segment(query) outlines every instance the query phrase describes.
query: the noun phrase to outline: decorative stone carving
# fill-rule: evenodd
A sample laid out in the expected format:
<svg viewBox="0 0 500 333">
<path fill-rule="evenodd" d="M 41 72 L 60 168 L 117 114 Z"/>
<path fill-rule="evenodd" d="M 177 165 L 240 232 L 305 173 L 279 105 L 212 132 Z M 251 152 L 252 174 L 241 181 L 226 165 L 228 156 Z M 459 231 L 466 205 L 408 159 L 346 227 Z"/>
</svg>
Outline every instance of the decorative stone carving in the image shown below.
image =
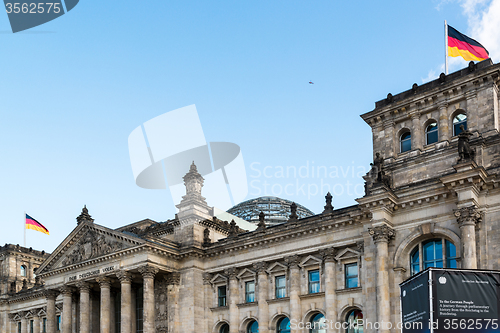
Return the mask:
<svg viewBox="0 0 500 333">
<path fill-rule="evenodd" d="M 459 209 L 456 210 L 454 214 L 460 227 L 466 225 L 475 225 L 483 220 L 481 214 L 476 207 L 472 206 L 469 207 L 466 207 Z"/>
<path fill-rule="evenodd" d="M 156 282 L 154 287 L 155 289 L 155 333 L 168 333 L 168 311 L 167 313 L 168 282 L 165 280 L 160 280 Z"/>
<path fill-rule="evenodd" d="M 289 219 L 289 221 L 296 221 L 298 219 L 297 210 L 297 206 L 295 202 L 293 202 L 290 207 L 291 209 L 291 213 Z"/>
<path fill-rule="evenodd" d="M 54 290 L 47 290 L 43 292 L 43 295 L 47 298 L 45 299 L 55 300 L 58 294 L 58 292 Z"/>
<path fill-rule="evenodd" d="M 230 225 L 228 237 L 233 237 L 237 235 L 238 233 L 238 228 L 235 221 L 234 222 L 234 218 L 230 223 Z"/>
<path fill-rule="evenodd" d="M 364 252 L 364 241 L 359 241 L 356 243 L 356 247 L 359 252 L 362 253 Z"/>
<path fill-rule="evenodd" d="M 204 180 L 204 178 L 198 173 L 197 168 L 193 161 L 190 167 L 189 171 L 183 178 L 186 189 L 186 196 L 190 196 L 194 195 L 197 196 L 201 196 L 201 190 L 203 186 Z"/>
<path fill-rule="evenodd" d="M 168 286 L 169 285 L 180 285 L 181 275 L 179 272 L 172 272 L 168 274 L 164 277 L 164 278 Z"/>
<path fill-rule="evenodd" d="M 259 215 L 259 222 L 257 228 L 257 230 L 264 230 L 266 229 L 265 216 L 264 212 L 262 210 Z"/>
<path fill-rule="evenodd" d="M 42 286 L 44 285 L 44 281 L 39 277 L 41 276 L 36 276 L 35 279 L 35 286 Z"/>
<path fill-rule="evenodd" d="M 326 214 L 333 213 L 334 206 L 333 208 L 332 203 L 332 201 L 333 197 L 329 191 L 325 197 L 326 201 L 326 206 L 325 204 L 323 214 Z"/>
<path fill-rule="evenodd" d="M 131 273 L 124 270 L 121 270 L 116 273 L 117 278 L 119 279 L 121 283 L 132 283 L 132 275 Z"/>
<path fill-rule="evenodd" d="M 96 280 L 99 284 L 101 288 L 110 288 L 111 284 L 111 279 L 106 277 L 98 277 Z"/>
<path fill-rule="evenodd" d="M 224 273 L 230 278 L 228 279 L 236 279 L 237 277 L 237 269 L 235 267 L 231 267 L 226 269 L 225 269 Z"/>
<path fill-rule="evenodd" d="M 89 230 L 76 244 L 75 248 L 62 260 L 62 267 L 70 265 L 90 259 L 109 254 L 123 249 L 125 244 L 114 240 L 108 239 L 103 235 L 91 230 Z"/>
<path fill-rule="evenodd" d="M 263 272 L 265 273 L 268 266 L 269 265 L 265 262 L 258 262 L 253 264 L 253 267 L 257 273 Z"/>
<path fill-rule="evenodd" d="M 28 288 L 28 281 L 25 279 L 23 279 L 22 282 L 22 290 L 27 290 Z"/>
<path fill-rule="evenodd" d="M 89 293 L 91 288 L 91 286 L 88 282 L 80 281 L 78 282 L 77 282 L 76 286 L 80 291 L 81 292 L 85 292 Z"/>
<path fill-rule="evenodd" d="M 208 273 L 203 273 L 203 281 L 204 285 L 209 285 L 211 282 L 212 276 L 213 278 L 212 274 Z"/>
<path fill-rule="evenodd" d="M 382 225 L 384 226 L 378 226 L 373 228 L 369 228 L 369 233 L 372 237 L 375 242 L 384 241 L 384 242 L 388 242 L 395 237 L 395 230 L 386 225 Z"/>
<path fill-rule="evenodd" d="M 460 125 L 461 132 L 458 135 L 458 148 L 459 158 L 458 163 L 464 162 L 467 161 L 473 161 L 475 157 L 475 150 L 470 147 L 469 142 L 469 138 L 474 135 L 469 131 L 470 130 L 464 128 L 464 125 Z"/>
<path fill-rule="evenodd" d="M 67 285 L 65 285 L 59 288 L 60 293 L 64 296 L 71 296 L 75 290 L 74 289 L 74 288 Z"/>
<path fill-rule="evenodd" d="M 85 222 L 92 223 L 94 222 L 94 219 L 89 215 L 88 210 L 85 205 L 80 215 L 76 218 L 77 222 L 78 225 Z"/>
<path fill-rule="evenodd" d="M 143 278 L 154 278 L 157 273 L 158 273 L 159 269 L 150 265 L 146 265 L 138 268 L 139 272 L 142 274 Z"/>
<path fill-rule="evenodd" d="M 211 245 L 212 241 L 211 243 L 210 233 L 210 229 L 208 227 L 204 229 L 204 231 L 203 246 L 205 246 L 206 247 Z"/>
<path fill-rule="evenodd" d="M 296 255 L 289 256 L 284 258 L 285 263 L 287 264 L 289 268 L 294 268 L 299 266 L 300 260 L 299 256 L 295 254 Z"/>
<path fill-rule="evenodd" d="M 324 262 L 334 262 L 335 260 L 335 255 L 336 251 L 333 247 L 329 247 L 331 248 L 321 249 L 319 252 Z"/>
</svg>

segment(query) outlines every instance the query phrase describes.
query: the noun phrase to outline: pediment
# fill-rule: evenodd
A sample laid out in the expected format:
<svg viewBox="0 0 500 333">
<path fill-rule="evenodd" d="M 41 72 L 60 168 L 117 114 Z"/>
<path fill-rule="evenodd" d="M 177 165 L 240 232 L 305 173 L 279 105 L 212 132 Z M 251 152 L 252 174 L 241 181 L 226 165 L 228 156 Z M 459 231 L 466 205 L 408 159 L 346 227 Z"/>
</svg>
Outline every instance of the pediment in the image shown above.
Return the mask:
<svg viewBox="0 0 500 333">
<path fill-rule="evenodd" d="M 40 266 L 38 274 L 44 274 L 51 270 L 62 268 L 101 257 L 132 247 L 143 244 L 147 242 L 139 238 L 97 225 L 93 223 L 83 223 L 73 230 L 73 231 L 58 247 L 44 263 Z"/>
<path fill-rule="evenodd" d="M 310 255 L 301 261 L 299 265 L 302 267 L 310 266 L 315 265 L 321 265 L 321 259 L 315 257 L 311 255 Z"/>
<path fill-rule="evenodd" d="M 228 280 L 227 277 L 224 276 L 220 274 L 216 274 L 210 281 L 211 284 L 227 283 Z"/>
<path fill-rule="evenodd" d="M 255 272 L 247 268 L 244 269 L 236 276 L 240 279 L 244 279 L 249 277 L 254 278 L 255 278 Z"/>
<path fill-rule="evenodd" d="M 362 254 L 358 251 L 354 250 L 350 248 L 346 248 L 339 252 L 335 258 L 337 261 L 345 259 L 354 258 L 356 258 L 360 256 Z"/>
<path fill-rule="evenodd" d="M 288 268 L 287 266 L 277 262 L 274 262 L 267 270 L 267 272 L 271 274 L 271 273 L 280 272 L 286 272 Z"/>
</svg>

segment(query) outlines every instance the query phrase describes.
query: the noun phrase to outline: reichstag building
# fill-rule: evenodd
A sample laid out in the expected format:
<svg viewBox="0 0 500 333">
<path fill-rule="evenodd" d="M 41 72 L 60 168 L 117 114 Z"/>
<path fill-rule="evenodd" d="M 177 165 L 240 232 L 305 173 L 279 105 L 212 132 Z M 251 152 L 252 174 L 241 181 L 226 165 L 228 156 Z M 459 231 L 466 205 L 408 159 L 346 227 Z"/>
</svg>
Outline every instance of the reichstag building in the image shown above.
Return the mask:
<svg viewBox="0 0 500 333">
<path fill-rule="evenodd" d="M 412 275 L 429 267 L 500 269 L 500 133 L 499 104 L 500 66 L 488 59 L 422 85 L 415 84 L 408 90 L 376 102 L 374 110 L 361 116 L 373 132 L 373 161 L 371 170 L 365 177 L 365 193 L 354 206 L 334 209 L 331 196 L 327 193 L 323 213 L 299 216 L 296 203 L 292 203 L 281 222 L 266 223 L 266 214 L 252 215 L 257 226 L 254 231 L 244 231 L 235 221 L 223 221 L 211 216 L 211 208 L 202 195 L 203 179 L 193 164 L 184 177 L 186 194 L 177 206 L 179 213 L 162 223 L 147 219 L 115 229 L 96 224 L 85 207 L 78 217 L 74 229 L 51 254 L 10 244 L 0 247 L 0 333 L 196 333 L 255 333 L 315 332 L 358 333 L 366 332 L 397 333 L 395 326 L 374 327 L 372 323 L 398 323 L 400 319 L 399 284 Z M 363 318 L 363 324 L 345 325 L 357 320 Z M 250 211 L 246 204 L 235 211 Z"/>
</svg>

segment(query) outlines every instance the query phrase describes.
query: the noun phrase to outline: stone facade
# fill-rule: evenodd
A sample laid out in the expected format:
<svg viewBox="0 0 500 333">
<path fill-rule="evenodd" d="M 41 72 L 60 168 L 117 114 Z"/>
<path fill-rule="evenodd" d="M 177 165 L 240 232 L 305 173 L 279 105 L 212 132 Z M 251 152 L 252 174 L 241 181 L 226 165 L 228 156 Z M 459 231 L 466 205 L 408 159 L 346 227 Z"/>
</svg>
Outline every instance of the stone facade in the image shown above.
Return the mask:
<svg viewBox="0 0 500 333">
<path fill-rule="evenodd" d="M 246 332 L 257 321 L 260 333 L 277 333 L 283 320 L 292 320 L 291 332 L 309 332 L 306 324 L 321 316 L 339 324 L 362 312 L 365 332 L 397 332 L 395 327 L 369 325 L 399 322 L 399 283 L 427 266 L 490 269 L 500 269 L 499 245 L 500 241 L 500 142 L 498 110 L 498 97 L 500 66 L 486 60 L 439 79 L 377 102 L 374 110 L 361 116 L 373 130 L 374 164 L 366 177 L 366 194 L 353 206 L 334 210 L 328 194 L 323 213 L 305 218 L 296 218 L 292 207 L 289 222 L 267 227 L 264 220 L 256 231 L 246 232 L 233 223 L 219 220 L 210 216 L 210 208 L 202 195 L 203 179 L 193 165 L 184 179 L 187 192 L 178 206 L 179 212 L 174 219 L 163 222 L 144 220 L 113 230 L 95 223 L 85 208 L 77 219 L 76 227 L 51 255 L 28 256 L 26 248 L 17 253 L 12 245 L 7 246 L 2 264 L 2 294 L 0 298 L 0 332 L 31 332 L 31 324 L 35 333 L 61 330 L 65 333 L 117 333 Z M 18 282 L 19 262 L 38 266 L 37 283 L 31 278 L 23 288 L 9 289 L 9 283 Z M 456 130 L 458 119 L 465 125 L 467 141 Z M 411 143 L 408 150 L 400 141 L 404 133 L 410 133 Z M 434 141 L 426 130 L 437 124 L 437 137 Z M 344 328 L 329 327 L 325 332 L 345 332 Z M 459 148 L 467 153 L 459 160 Z M 423 253 L 431 248 L 433 258 Z"/>
</svg>

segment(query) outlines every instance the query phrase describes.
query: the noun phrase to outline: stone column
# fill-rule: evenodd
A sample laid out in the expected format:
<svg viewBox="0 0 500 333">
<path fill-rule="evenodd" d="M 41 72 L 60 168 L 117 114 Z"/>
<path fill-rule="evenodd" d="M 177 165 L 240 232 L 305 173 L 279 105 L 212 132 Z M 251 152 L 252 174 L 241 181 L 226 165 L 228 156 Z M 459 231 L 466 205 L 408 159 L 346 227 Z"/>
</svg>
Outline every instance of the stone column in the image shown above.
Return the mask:
<svg viewBox="0 0 500 333">
<path fill-rule="evenodd" d="M 394 125 L 395 127 L 394 121 L 390 120 L 383 123 L 384 137 L 385 142 L 379 147 L 380 152 L 384 155 L 385 158 L 393 158 L 396 152 L 394 151 L 399 152 L 399 148 L 395 150 L 394 139 Z M 395 147 L 399 147 L 399 146 L 397 142 Z"/>
<path fill-rule="evenodd" d="M 169 314 L 169 318 L 171 318 L 168 323 L 169 331 L 171 333 L 180 333 L 181 325 L 180 319 L 179 298 L 180 277 L 180 273 L 176 272 L 173 272 L 168 274 L 165 278 L 167 285 L 167 313 Z M 204 331 L 203 329 L 200 331 Z"/>
<path fill-rule="evenodd" d="M 49 290 L 45 292 L 47 311 L 46 310 L 47 317 L 47 333 L 56 333 L 56 316 L 55 301 L 57 294 L 55 291 Z"/>
<path fill-rule="evenodd" d="M 328 333 L 334 332 L 336 330 L 328 323 L 333 322 L 334 324 L 337 320 L 337 305 L 336 294 L 335 290 L 337 289 L 336 284 L 336 278 L 335 269 L 336 265 L 335 256 L 335 248 L 326 248 L 319 253 L 323 256 L 324 265 L 325 287 L 325 303 L 326 317 L 328 325 Z"/>
<path fill-rule="evenodd" d="M 211 328 L 210 319 L 209 317 L 211 312 L 210 308 L 214 307 L 215 306 L 213 300 L 214 300 L 212 291 L 210 290 L 212 289 L 211 285 L 211 281 L 213 277 L 212 274 L 208 273 L 203 273 L 204 295 L 204 305 L 205 311 L 204 326 L 203 330 L 210 332 Z M 217 304 L 218 306 L 218 301 Z"/>
<path fill-rule="evenodd" d="M 99 282 L 100 288 L 100 333 L 110 333 L 111 329 L 111 315 L 110 311 L 111 307 L 111 291 L 110 293 L 111 279 L 104 277 L 102 277 L 97 279 L 98 284 Z"/>
<path fill-rule="evenodd" d="M 239 293 L 238 292 L 237 269 L 233 267 L 225 270 L 225 274 L 228 275 L 229 279 L 229 319 L 230 333 L 239 333 L 239 310 L 237 306 Z"/>
<path fill-rule="evenodd" d="M 455 211 L 455 215 L 461 231 L 462 262 L 462 269 L 477 269 L 476 243 L 475 232 L 475 225 L 481 221 L 481 215 L 478 210 L 473 206 L 461 208 Z"/>
<path fill-rule="evenodd" d="M 120 322 L 121 332 L 115 332 L 118 333 L 131 333 L 132 299 L 131 300 L 132 292 L 132 276 L 129 272 L 123 271 L 119 271 L 116 275 L 120 281 L 121 287 L 121 315 Z"/>
<path fill-rule="evenodd" d="M 412 142 L 411 149 L 418 149 L 422 150 L 423 146 L 423 139 L 422 141 L 423 136 L 422 135 L 424 131 L 420 123 L 420 114 L 418 113 L 413 113 L 411 114 L 412 126 L 411 136 Z"/>
<path fill-rule="evenodd" d="M 37 315 L 36 314 L 33 318 L 33 325 L 34 331 L 35 333 L 39 333 L 41 332 L 40 323 L 41 318 Z"/>
<path fill-rule="evenodd" d="M 29 325 L 29 321 L 28 319 L 24 317 L 24 314 L 23 314 L 23 318 L 21 320 L 21 332 L 24 333 L 29 333 L 29 328 L 28 323 Z"/>
<path fill-rule="evenodd" d="M 79 289 L 80 293 L 80 333 L 90 333 L 90 285 L 85 282 L 80 282 L 76 285 Z"/>
<path fill-rule="evenodd" d="M 154 283 L 154 278 L 158 271 L 158 268 L 148 265 L 146 265 L 138 268 L 143 277 L 143 288 L 144 292 L 143 303 L 143 310 L 144 314 L 143 321 L 143 333 L 154 333 L 155 329 L 155 306 Z"/>
<path fill-rule="evenodd" d="M 62 293 L 63 298 L 62 329 L 62 333 L 72 333 L 72 298 L 73 288 L 70 287 L 65 285 L 66 286 L 61 287 L 60 290 L 61 295 Z"/>
<path fill-rule="evenodd" d="M 258 313 L 259 333 L 269 333 L 269 307 L 267 301 L 266 301 L 268 293 L 268 275 L 266 271 L 267 267 L 267 263 L 263 262 L 258 262 L 253 265 L 258 275 Z"/>
<path fill-rule="evenodd" d="M 388 263 L 388 243 L 395 235 L 395 231 L 387 225 L 381 225 L 369 229 L 369 233 L 373 238 L 376 248 L 376 276 L 377 314 L 377 320 L 381 326 L 380 327 L 379 332 L 384 333 L 390 331 L 387 326 L 391 319 L 390 306 L 389 280 Z"/>
<path fill-rule="evenodd" d="M 292 255 L 294 256 L 284 257 L 285 261 L 288 265 L 289 269 L 290 283 L 290 321 L 293 321 L 297 323 L 301 321 L 301 304 L 299 294 L 300 296 L 300 278 L 299 259 L 298 255 Z M 293 333 L 298 333 L 302 331 L 297 328 L 290 331 Z"/>
<path fill-rule="evenodd" d="M 439 114 L 438 131 L 439 141 L 443 141 L 448 140 L 452 137 L 449 125 L 453 123 L 448 119 L 448 104 L 446 103 L 442 103 L 438 106 L 439 110 Z"/>
</svg>

